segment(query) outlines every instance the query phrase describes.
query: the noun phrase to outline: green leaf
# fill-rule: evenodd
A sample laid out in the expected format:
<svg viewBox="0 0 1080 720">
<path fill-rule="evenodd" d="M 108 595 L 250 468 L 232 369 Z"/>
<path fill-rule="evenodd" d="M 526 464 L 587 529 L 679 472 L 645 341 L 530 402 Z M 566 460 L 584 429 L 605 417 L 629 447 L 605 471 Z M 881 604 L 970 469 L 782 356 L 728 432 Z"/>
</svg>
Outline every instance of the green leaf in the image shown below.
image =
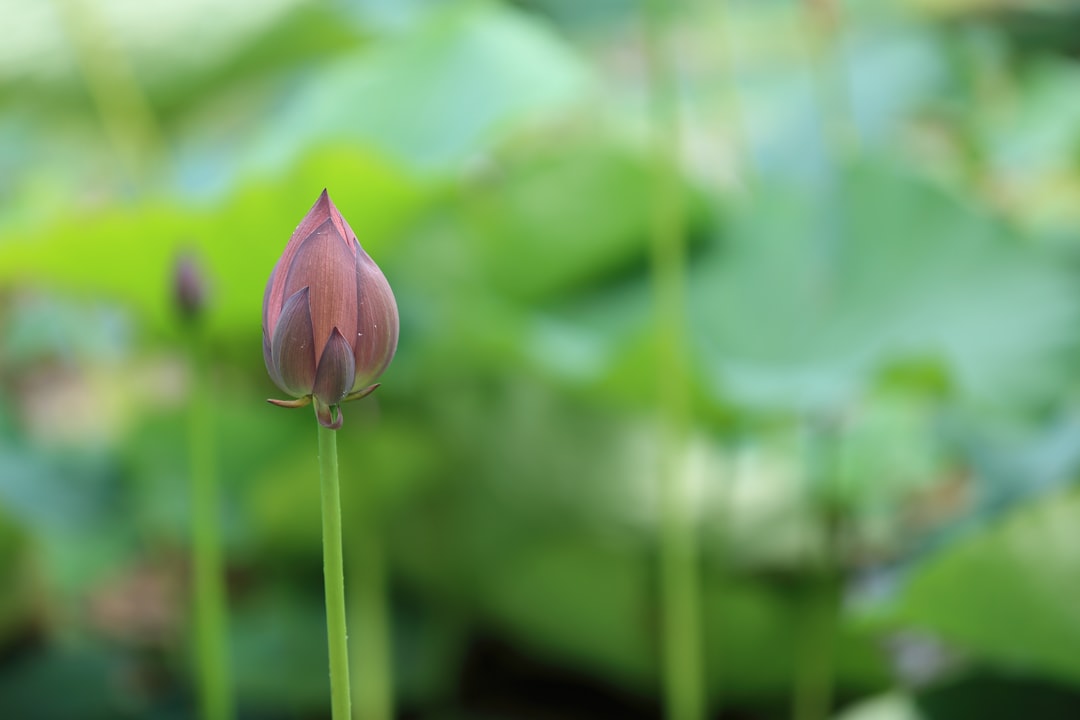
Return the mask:
<svg viewBox="0 0 1080 720">
<path fill-rule="evenodd" d="M 1047 497 L 959 541 L 915 569 L 899 599 L 893 618 L 900 623 L 934 632 L 947 642 L 1002 667 L 1025 673 L 1039 673 L 1080 685 L 1080 658 L 1074 650 L 1080 643 L 1080 617 L 1076 612 L 1076 598 L 1080 596 L 1080 569 L 1074 548 L 1080 547 L 1080 494 L 1074 488 L 1067 493 Z"/>
<path fill-rule="evenodd" d="M 979 211 L 887 164 L 865 162 L 851 166 L 818 197 L 766 187 L 736 215 L 723 242 L 717 241 L 692 272 L 694 334 L 715 396 L 769 409 L 836 408 L 870 386 L 882 369 L 905 359 L 939 358 L 959 392 L 1004 402 L 1008 398 L 1047 397 L 1065 375 L 1063 351 L 1069 347 L 1079 308 L 1072 289 L 1077 279 L 1045 252 L 1020 242 Z"/>
<path fill-rule="evenodd" d="M 648 165 L 642 158 L 591 138 L 576 140 L 556 154 L 530 155 L 513 159 L 494 177 L 472 188 L 465 208 L 474 223 L 474 241 L 485 272 L 494 290 L 513 299 L 538 302 L 576 298 L 574 294 L 588 294 L 629 272 L 644 274 L 649 235 L 651 182 Z"/>
<path fill-rule="evenodd" d="M 327 708 L 329 695 L 329 680 L 327 672 L 327 641 L 324 609 L 317 593 L 308 596 L 280 588 L 264 587 L 256 598 L 238 608 L 231 620 L 236 690 L 239 701 L 244 707 L 276 712 L 286 709 L 294 716 L 305 716 Z"/>
<path fill-rule="evenodd" d="M 522 123 L 563 108 L 580 96 L 585 86 L 585 67 L 555 35 L 516 11 L 492 2 L 453 3 L 432 14 L 412 32 L 346 58 L 324 69 L 290 101 L 284 111 L 275 115 L 259 138 L 256 155 L 271 163 L 294 161 L 290 153 L 318 139 L 359 141 L 388 153 L 414 167 L 437 171 L 459 170 L 462 163 L 485 151 L 493 139 Z"/>
<path fill-rule="evenodd" d="M 52 720 L 56 718 L 83 718 L 87 720 L 101 720 L 145 716 L 145 703 L 123 694 L 122 687 L 113 681 L 117 673 L 123 671 L 125 657 L 100 647 L 49 649 L 29 654 L 11 666 L 5 664 L 5 672 L 0 675 L 0 716 L 30 720 Z"/>
<path fill-rule="evenodd" d="M 916 703 L 909 695 L 899 692 L 892 692 L 862 701 L 836 716 L 836 720 L 924 720 L 925 716 L 920 712 Z"/>
</svg>

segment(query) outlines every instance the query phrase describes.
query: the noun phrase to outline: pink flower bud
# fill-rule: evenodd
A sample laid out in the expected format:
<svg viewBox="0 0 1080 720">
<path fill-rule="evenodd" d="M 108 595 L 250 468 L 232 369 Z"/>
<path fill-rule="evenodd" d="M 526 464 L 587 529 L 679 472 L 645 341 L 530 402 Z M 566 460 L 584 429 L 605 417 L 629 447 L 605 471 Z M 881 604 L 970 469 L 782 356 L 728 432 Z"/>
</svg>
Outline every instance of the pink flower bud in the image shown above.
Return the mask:
<svg viewBox="0 0 1080 720">
<path fill-rule="evenodd" d="M 393 292 L 380 269 L 362 249 L 353 231 L 324 191 L 292 235 L 268 280 L 263 303 L 263 356 L 270 376 L 278 387 L 297 401 L 269 400 L 276 405 L 298 408 L 314 400 L 319 423 L 329 428 L 341 427 L 340 402 L 364 397 L 378 386 L 374 382 L 390 363 L 397 346 L 399 319 Z"/>
<path fill-rule="evenodd" d="M 193 251 L 185 251 L 176 257 L 173 268 L 173 296 L 176 307 L 183 321 L 191 323 L 199 319 L 207 303 L 207 286 L 206 277 L 199 259 Z"/>
</svg>

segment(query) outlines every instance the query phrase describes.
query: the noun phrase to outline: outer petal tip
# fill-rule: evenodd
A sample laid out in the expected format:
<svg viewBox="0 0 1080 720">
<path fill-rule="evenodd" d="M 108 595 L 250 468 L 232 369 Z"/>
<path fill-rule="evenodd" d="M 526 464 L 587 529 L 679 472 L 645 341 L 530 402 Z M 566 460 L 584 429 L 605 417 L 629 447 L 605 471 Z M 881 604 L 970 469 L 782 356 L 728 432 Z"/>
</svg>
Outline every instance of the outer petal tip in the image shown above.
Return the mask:
<svg viewBox="0 0 1080 720">
<path fill-rule="evenodd" d="M 355 375 L 355 361 L 352 349 L 340 331 L 335 327 L 332 331 L 318 363 L 313 389 L 313 394 L 322 402 L 328 405 L 334 405 L 340 402 L 352 388 Z"/>
<path fill-rule="evenodd" d="M 348 393 L 345 397 L 342 402 L 357 400 L 361 399 L 367 396 L 380 386 L 380 383 L 376 383 L 356 391 Z"/>
</svg>

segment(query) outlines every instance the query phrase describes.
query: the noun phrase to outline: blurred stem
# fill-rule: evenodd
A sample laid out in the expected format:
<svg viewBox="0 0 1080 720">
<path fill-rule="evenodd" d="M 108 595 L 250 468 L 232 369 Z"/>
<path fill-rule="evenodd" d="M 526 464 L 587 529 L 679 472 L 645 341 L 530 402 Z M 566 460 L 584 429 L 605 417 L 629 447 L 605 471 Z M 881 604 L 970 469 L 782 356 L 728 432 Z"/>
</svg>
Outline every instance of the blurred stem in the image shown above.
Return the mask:
<svg viewBox="0 0 1080 720">
<path fill-rule="evenodd" d="M 350 565 L 352 571 L 351 580 L 356 635 L 360 641 L 356 649 L 356 666 L 353 670 L 356 676 L 358 720 L 390 720 L 393 716 L 393 704 L 389 616 L 387 605 L 386 570 L 382 538 L 374 513 L 366 513 L 363 519 L 352 530 L 363 535 L 354 539 L 354 559 Z"/>
<path fill-rule="evenodd" d="M 231 691 L 231 676 L 228 658 L 226 597 L 221 530 L 221 500 L 215 461 L 213 395 L 209 366 L 202 337 L 194 332 L 191 337 L 194 371 L 193 394 L 189 415 L 189 452 L 191 467 L 191 527 L 193 547 L 194 587 L 194 610 L 196 630 L 196 655 L 202 717 L 206 720 L 226 720 L 234 716 L 234 703 Z"/>
<path fill-rule="evenodd" d="M 799 640 L 795 680 L 793 717 L 797 720 L 823 720 L 830 717 L 834 682 L 835 646 L 839 617 L 841 586 L 841 577 L 832 563 L 827 563 L 815 573 L 803 605 L 803 622 Z"/>
<path fill-rule="evenodd" d="M 843 582 L 841 535 L 844 514 L 841 508 L 841 489 L 834 484 L 839 437 L 835 428 L 828 420 L 809 422 L 809 449 L 807 465 L 817 526 L 821 531 L 821 548 L 810 564 L 812 575 L 803 599 L 801 631 L 798 638 L 793 699 L 793 720 L 823 720 L 830 717 L 834 686 L 836 638 L 839 624 Z"/>
<path fill-rule="evenodd" d="M 653 132 L 652 264 L 655 300 L 655 344 L 659 383 L 660 455 L 659 467 L 661 588 L 663 648 L 662 658 L 666 716 L 672 720 L 700 720 L 705 710 L 700 639 L 698 556 L 694 526 L 690 514 L 683 460 L 686 449 L 690 415 L 687 382 L 685 283 L 685 219 L 679 167 L 679 137 L 676 78 L 665 43 L 665 14 L 671 10 L 663 0 L 650 0 L 647 6 L 645 45 L 649 79 L 651 121 Z"/>
<path fill-rule="evenodd" d="M 159 154 L 164 146 L 160 130 L 149 101 L 140 87 L 131 65 L 110 34 L 97 4 L 86 0 L 63 0 L 59 5 L 64 23 L 69 34 L 79 68 L 106 132 L 133 181 L 143 181 L 155 155 Z"/>
<path fill-rule="evenodd" d="M 332 711 L 332 720 L 350 720 L 351 711 L 345 604 L 341 513 L 336 432 L 317 423 L 321 482 L 324 570 L 325 596 L 326 601 Z"/>
</svg>

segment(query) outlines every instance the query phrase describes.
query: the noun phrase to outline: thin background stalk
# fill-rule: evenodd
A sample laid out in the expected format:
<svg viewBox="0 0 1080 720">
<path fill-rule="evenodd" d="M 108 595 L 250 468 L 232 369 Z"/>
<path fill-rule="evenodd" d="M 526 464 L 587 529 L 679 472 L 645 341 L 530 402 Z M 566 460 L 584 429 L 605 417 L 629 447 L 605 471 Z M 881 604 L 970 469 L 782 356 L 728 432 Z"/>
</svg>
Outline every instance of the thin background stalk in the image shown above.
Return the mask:
<svg viewBox="0 0 1080 720">
<path fill-rule="evenodd" d="M 842 514 L 828 488 L 836 473 L 837 430 L 828 418 L 805 418 L 809 437 L 809 452 L 805 465 L 813 495 L 816 526 L 823 536 L 821 552 L 810 564 L 810 585 L 802 604 L 802 625 L 797 647 L 792 713 L 794 720 L 824 720 L 831 715 L 834 692 L 837 636 L 841 620 L 843 579 L 841 538 Z M 818 235 L 826 241 L 819 254 L 818 290 L 823 301 L 833 293 L 836 277 L 835 252 L 851 241 L 846 221 L 844 185 L 838 180 L 848 159 L 859 149 L 858 132 L 844 54 L 842 5 L 836 0 L 801 0 L 817 87 L 826 159 L 835 182 L 828 187 L 822 204 L 827 231 Z"/>
<path fill-rule="evenodd" d="M 652 262 L 655 302 L 655 344 L 659 386 L 660 456 L 659 464 L 661 612 L 663 679 L 666 715 L 671 720 L 700 720 L 705 712 L 700 613 L 700 585 L 697 541 L 688 503 L 684 459 L 690 422 L 685 291 L 685 213 L 679 157 L 680 144 L 676 79 L 665 40 L 666 15 L 672 8 L 662 0 L 650 0 L 646 8 L 645 41 L 653 138 Z"/>
<path fill-rule="evenodd" d="M 792 714 L 794 720 L 825 720 L 831 716 L 835 681 L 836 644 L 841 612 L 843 581 L 843 554 L 842 535 L 844 514 L 834 487 L 839 439 L 838 430 L 827 420 L 813 418 L 806 421 L 808 439 L 805 465 L 808 473 L 807 483 L 810 491 L 819 548 L 809 559 L 810 578 L 800 606 L 800 630 L 797 642 Z"/>
<path fill-rule="evenodd" d="M 196 634 L 196 674 L 199 684 L 201 715 L 206 720 L 227 720 L 235 715 L 228 654 L 226 597 L 221 529 L 221 500 L 215 458 L 213 392 L 209 366 L 201 333 L 192 331 L 190 339 L 193 362 L 193 389 L 189 415 L 189 442 L 191 506 L 191 523 L 194 581 L 193 593 Z"/>
<path fill-rule="evenodd" d="M 810 583 L 804 594 L 801 609 L 801 621 L 798 642 L 792 716 L 796 720 L 825 720 L 831 716 L 835 681 L 836 645 L 841 603 L 842 577 L 833 556 L 834 530 L 831 523 L 826 523 L 826 557 L 815 567 Z"/>
<path fill-rule="evenodd" d="M 318 424 L 318 434 L 321 486 L 325 596 L 327 614 L 327 623 L 332 711 L 333 720 L 351 720 L 350 682 L 345 605 L 341 512 L 336 432 Z"/>
<path fill-rule="evenodd" d="M 350 563 L 350 583 L 353 613 L 354 633 L 358 640 L 354 653 L 355 664 L 353 669 L 356 688 L 356 716 L 358 720 L 390 720 L 394 715 L 391 662 L 391 638 L 387 596 L 385 558 L 381 534 L 375 513 L 364 513 L 356 524 L 351 526 L 352 559 Z"/>
</svg>

